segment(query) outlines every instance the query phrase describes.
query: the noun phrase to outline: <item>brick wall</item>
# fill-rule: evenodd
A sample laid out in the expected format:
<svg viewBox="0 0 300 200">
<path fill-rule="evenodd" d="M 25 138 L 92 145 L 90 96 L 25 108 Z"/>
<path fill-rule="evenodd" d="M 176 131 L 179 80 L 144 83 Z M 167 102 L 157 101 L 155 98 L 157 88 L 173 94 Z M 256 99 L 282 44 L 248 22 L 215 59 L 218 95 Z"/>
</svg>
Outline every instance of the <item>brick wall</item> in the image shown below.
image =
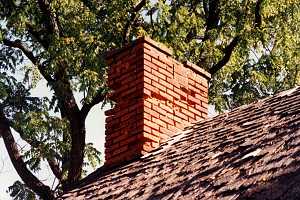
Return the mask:
<svg viewBox="0 0 300 200">
<path fill-rule="evenodd" d="M 183 64 L 175 60 L 171 56 L 171 51 L 164 46 L 148 38 L 140 38 L 133 43 L 119 50 L 112 51 L 107 55 L 107 59 L 110 69 L 108 75 L 108 84 L 113 91 L 111 98 L 116 104 L 114 108 L 106 112 L 106 133 L 105 151 L 106 165 L 115 165 L 131 160 L 147 153 L 158 147 L 163 142 L 173 135 L 184 129 L 189 123 L 203 119 L 207 117 L 208 107 L 208 82 L 210 74 L 194 64 L 187 62 Z"/>
</svg>

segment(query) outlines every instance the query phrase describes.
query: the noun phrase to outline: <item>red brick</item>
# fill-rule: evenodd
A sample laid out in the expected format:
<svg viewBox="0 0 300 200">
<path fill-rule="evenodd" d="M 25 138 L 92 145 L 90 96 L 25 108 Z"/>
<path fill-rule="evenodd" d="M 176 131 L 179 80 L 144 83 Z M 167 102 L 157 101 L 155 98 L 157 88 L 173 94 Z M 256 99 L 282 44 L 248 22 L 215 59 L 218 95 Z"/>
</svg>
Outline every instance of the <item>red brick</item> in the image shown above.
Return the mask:
<svg viewBox="0 0 300 200">
<path fill-rule="evenodd" d="M 155 121 L 152 120 L 151 122 L 149 119 L 149 122 L 146 118 L 144 121 L 145 125 L 147 125 L 147 126 L 152 128 L 150 129 L 154 129 L 159 130 L 159 124 L 157 123 L 152 123 Z M 148 132 L 151 133 L 151 132 L 152 131 Z M 155 119 L 154 117 L 153 119 Z"/>
<path fill-rule="evenodd" d="M 203 102 L 207 104 L 208 102 L 208 98 L 204 97 L 201 95 L 196 95 L 196 98 Z"/>
<path fill-rule="evenodd" d="M 160 90 L 161 91 L 166 92 L 166 87 L 162 85 L 155 81 L 152 81 L 152 86 Z"/>
<path fill-rule="evenodd" d="M 178 96 L 180 100 L 181 98 L 181 96 L 186 96 L 187 99 L 187 94 L 182 91 L 179 89 L 175 87 L 174 88 L 172 92 L 173 92 L 178 95 L 174 96 L 177 98 Z"/>
<path fill-rule="evenodd" d="M 153 150 L 154 149 L 151 144 L 152 143 L 146 144 L 148 143 L 144 143 L 142 149 L 147 152 L 149 152 Z"/>
<path fill-rule="evenodd" d="M 158 82 L 158 77 L 155 76 L 149 72 L 145 71 L 144 72 L 145 77 L 149 77 L 148 78 L 157 82 Z"/>
<path fill-rule="evenodd" d="M 141 40 L 120 54 L 112 54 L 114 57 L 108 60 L 110 67 L 108 71 L 108 83 L 113 91 L 109 97 L 116 102 L 116 106 L 112 109 L 105 112 L 106 117 L 106 129 L 105 133 L 106 137 L 105 150 L 108 165 L 116 164 L 133 159 L 154 149 L 159 147 L 160 141 L 165 141 L 171 136 L 185 127 L 191 122 L 207 117 L 208 100 L 208 83 L 207 79 L 196 73 L 189 68 L 173 59 L 170 55 L 167 50 L 147 40 Z"/>
<path fill-rule="evenodd" d="M 145 106 L 150 109 L 152 109 L 152 104 L 146 100 L 144 102 L 144 106 Z"/>
<path fill-rule="evenodd" d="M 160 108 L 161 108 L 166 111 L 169 113 L 167 114 L 173 114 L 174 110 L 168 106 L 163 104 L 160 104 Z"/>
<path fill-rule="evenodd" d="M 174 98 L 173 96 L 168 94 L 164 91 L 165 92 L 160 91 L 159 93 L 162 97 L 166 99 L 166 101 L 170 101 L 173 102 Z"/>
<path fill-rule="evenodd" d="M 186 115 L 181 111 L 175 111 L 175 116 L 179 117 L 184 120 L 188 120 L 188 116 Z M 182 110 L 184 110 L 183 108 Z"/>
<path fill-rule="evenodd" d="M 202 100 L 201 104 L 203 108 L 208 109 L 208 103 L 205 102 L 203 101 Z"/>
<path fill-rule="evenodd" d="M 147 60 L 144 60 L 144 66 L 145 64 L 144 68 L 148 66 L 149 67 L 151 68 L 151 72 L 156 71 L 158 71 L 158 66 L 151 62 Z M 148 71 L 147 69 L 146 71 Z"/>
<path fill-rule="evenodd" d="M 144 112 L 144 119 L 146 119 L 150 121 L 151 121 L 152 116 L 149 114 Z"/>
<path fill-rule="evenodd" d="M 166 128 L 167 126 L 167 124 L 161 120 L 156 118 L 153 118 L 152 121 L 156 124 L 160 126 L 158 127 L 162 127 Z M 158 128 L 157 130 L 159 130 Z"/>
<path fill-rule="evenodd" d="M 192 107 L 189 107 L 188 110 L 196 115 L 197 115 L 201 116 L 201 112 L 198 110 Z"/>
<path fill-rule="evenodd" d="M 166 128 L 160 128 L 160 131 L 165 134 L 169 136 L 173 136 L 174 135 L 181 130 L 174 126 L 169 126 Z"/>
<path fill-rule="evenodd" d="M 154 76 L 164 80 L 167 80 L 167 77 L 163 74 L 159 72 L 156 70 L 152 70 L 152 72 L 151 72 Z"/>
<path fill-rule="evenodd" d="M 163 116 L 168 115 L 168 112 L 166 110 L 162 109 L 160 105 L 164 103 L 160 103 L 157 105 L 153 105 L 153 110 L 157 112 L 158 114 L 159 112 L 159 117 L 155 116 L 156 118 L 160 118 L 161 115 L 165 115 Z"/>
<path fill-rule="evenodd" d="M 170 125 L 174 125 L 174 121 L 166 116 L 160 116 L 160 119 L 164 122 L 165 122 Z M 176 116 L 176 113 L 175 114 Z"/>
<path fill-rule="evenodd" d="M 155 58 L 152 58 L 151 62 L 158 66 L 157 70 L 158 69 L 159 71 L 160 68 L 165 69 L 166 69 L 166 65 L 162 62 Z"/>
<path fill-rule="evenodd" d="M 159 137 L 153 135 L 149 133 L 143 133 L 143 137 L 147 139 L 147 140 L 151 140 L 155 142 L 159 142 Z"/>
<path fill-rule="evenodd" d="M 191 104 L 201 105 L 201 100 L 194 97 L 190 95 L 188 95 L 188 103 Z"/>
<path fill-rule="evenodd" d="M 120 141 L 120 146 L 123 146 L 128 144 L 137 140 L 137 136 L 132 136 L 124 140 Z"/>
<path fill-rule="evenodd" d="M 207 109 L 202 107 L 201 105 L 196 105 L 195 108 L 202 113 L 206 113 L 207 111 Z"/>
<path fill-rule="evenodd" d="M 124 133 L 128 131 L 126 130 L 125 132 L 121 133 L 119 133 L 117 137 L 114 139 L 113 138 L 113 143 L 116 143 L 120 142 L 120 141 L 125 139 L 128 138 L 128 133 Z"/>
<path fill-rule="evenodd" d="M 180 95 L 174 92 L 173 90 L 167 89 L 167 94 L 171 95 L 173 98 L 178 100 L 179 98 L 180 100 Z"/>
<path fill-rule="evenodd" d="M 180 123 L 176 122 L 175 125 L 175 127 L 181 130 L 182 130 L 188 125 L 178 122 Z"/>
<path fill-rule="evenodd" d="M 144 69 L 146 73 L 147 72 L 151 73 L 152 72 L 152 68 L 150 66 L 144 65 Z"/>
<path fill-rule="evenodd" d="M 149 83 L 145 83 L 144 86 L 144 87 L 152 92 L 157 93 L 159 93 L 159 89 L 153 86 L 148 84 Z M 151 94 L 152 96 L 152 93 Z"/>
<path fill-rule="evenodd" d="M 152 129 L 151 132 L 151 134 L 157 137 L 161 138 L 161 132 L 158 130 Z"/>
<path fill-rule="evenodd" d="M 167 82 L 173 85 L 174 89 L 176 86 L 176 88 L 180 88 L 181 85 L 173 78 L 171 78 L 167 77 Z"/>
<path fill-rule="evenodd" d="M 182 108 L 188 109 L 188 106 L 186 102 L 181 100 L 175 100 L 174 104 L 175 102 L 175 106 L 176 105 Z"/>
<path fill-rule="evenodd" d="M 122 152 L 126 151 L 128 148 L 128 146 L 122 146 L 124 147 L 120 147 L 119 149 L 113 151 L 112 155 L 114 156 L 121 153 Z"/>
<path fill-rule="evenodd" d="M 160 82 L 158 83 L 170 90 L 173 90 L 173 85 L 164 80 L 161 79 L 160 78 L 158 82 Z"/>
<path fill-rule="evenodd" d="M 145 113 L 147 113 L 154 117 L 159 118 L 159 113 L 154 110 L 150 109 L 146 107 L 144 109 Z"/>
<path fill-rule="evenodd" d="M 196 116 L 196 121 L 198 121 L 206 118 L 203 118 L 205 117 L 200 116 Z"/>
<path fill-rule="evenodd" d="M 144 89 L 144 94 L 150 97 L 151 95 L 151 91 L 145 88 Z"/>
<path fill-rule="evenodd" d="M 144 59 L 150 61 L 151 63 L 151 56 L 147 54 L 144 54 Z"/>
<path fill-rule="evenodd" d="M 158 60 L 159 58 L 159 62 L 160 61 L 164 63 L 169 66 L 173 66 L 173 59 L 171 57 L 165 56 L 159 56 Z"/>
</svg>

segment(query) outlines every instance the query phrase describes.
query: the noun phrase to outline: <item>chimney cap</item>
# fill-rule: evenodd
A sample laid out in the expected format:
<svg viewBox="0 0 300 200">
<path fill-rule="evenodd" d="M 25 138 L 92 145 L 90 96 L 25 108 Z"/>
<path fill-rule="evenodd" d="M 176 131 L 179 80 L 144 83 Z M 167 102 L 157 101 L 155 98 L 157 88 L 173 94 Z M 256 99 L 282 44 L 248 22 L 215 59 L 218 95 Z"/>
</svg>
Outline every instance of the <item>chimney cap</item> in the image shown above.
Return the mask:
<svg viewBox="0 0 300 200">
<path fill-rule="evenodd" d="M 104 57 L 106 60 L 111 58 L 116 55 L 124 51 L 128 50 L 128 48 L 132 47 L 140 43 L 146 43 L 150 45 L 168 56 L 172 56 L 173 52 L 173 51 L 163 44 L 161 43 L 159 43 L 153 40 L 150 37 L 144 36 L 142 37 L 141 37 L 132 42 L 131 42 L 120 48 L 113 49 L 105 53 L 104 52 Z"/>
<path fill-rule="evenodd" d="M 197 65 L 192 63 L 188 61 L 186 61 L 183 63 L 185 67 L 189 68 L 194 71 L 194 72 L 199 74 L 203 76 L 208 80 L 212 79 L 211 78 L 211 74 Z"/>
<path fill-rule="evenodd" d="M 145 36 L 143 36 L 132 42 L 127 44 L 121 48 L 113 49 L 105 53 L 104 56 L 105 59 L 108 60 L 116 55 L 128 50 L 128 48 L 130 48 L 138 44 L 142 43 L 146 43 L 150 45 L 158 50 L 168 56 L 172 56 L 173 55 L 173 51 L 165 45 L 161 43 L 157 42 L 153 40 L 149 37 Z M 195 64 L 192 63 L 188 61 L 186 61 L 183 63 L 185 67 L 189 68 L 194 71 L 194 72 L 203 76 L 208 80 L 212 79 L 211 78 L 211 74 L 205 70 Z"/>
</svg>

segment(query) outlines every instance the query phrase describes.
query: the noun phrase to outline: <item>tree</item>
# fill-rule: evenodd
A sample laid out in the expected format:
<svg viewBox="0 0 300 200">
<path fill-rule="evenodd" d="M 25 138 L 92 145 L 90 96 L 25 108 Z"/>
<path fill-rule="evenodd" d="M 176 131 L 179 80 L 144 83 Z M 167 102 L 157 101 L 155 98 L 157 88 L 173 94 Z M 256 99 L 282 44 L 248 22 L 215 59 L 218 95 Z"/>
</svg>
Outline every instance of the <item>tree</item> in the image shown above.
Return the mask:
<svg viewBox="0 0 300 200">
<path fill-rule="evenodd" d="M 99 153 L 90 145 L 85 145 L 85 120 L 92 107 L 100 103 L 107 104 L 109 89 L 106 85 L 106 68 L 104 55 L 107 50 L 121 47 L 140 36 L 147 35 L 158 41 L 162 42 L 174 50 L 174 55 L 177 59 L 192 61 L 210 72 L 213 76 L 210 85 L 210 102 L 219 111 L 250 102 L 254 100 L 294 86 L 300 83 L 299 61 L 300 23 L 300 6 L 297 0 L 228 0 L 179 0 L 175 1 L 117 0 L 108 1 L 100 0 L 0 0 L 0 45 L 0 132 L 11 160 L 26 187 L 44 199 L 52 199 L 78 182 L 83 176 L 84 156 L 88 158 L 89 164 L 96 164 L 99 159 Z M 35 176 L 42 160 L 47 161 L 55 177 L 59 180 L 56 189 L 52 190 Z M 40 79 L 47 80 L 47 85 L 53 92 L 52 98 L 37 98 L 30 94 Z M 18 148 L 11 131 L 13 128 L 31 147 L 29 151 L 23 152 Z M 75 93 L 82 93 L 81 106 L 75 101 Z M 17 182 L 15 187 L 24 194 L 29 191 L 22 189 L 22 183 Z M 16 194 L 16 190 L 10 189 Z"/>
</svg>

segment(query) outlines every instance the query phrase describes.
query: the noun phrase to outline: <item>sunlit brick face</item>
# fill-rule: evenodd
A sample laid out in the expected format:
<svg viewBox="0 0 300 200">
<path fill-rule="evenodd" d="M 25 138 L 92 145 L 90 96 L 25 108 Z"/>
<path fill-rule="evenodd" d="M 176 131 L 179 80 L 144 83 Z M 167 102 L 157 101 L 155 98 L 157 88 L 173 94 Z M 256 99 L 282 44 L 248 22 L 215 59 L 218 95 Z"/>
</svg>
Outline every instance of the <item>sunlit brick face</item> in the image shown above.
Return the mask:
<svg viewBox="0 0 300 200">
<path fill-rule="evenodd" d="M 148 38 L 140 38 L 133 43 L 121 49 L 110 52 L 107 56 L 107 60 L 109 67 L 108 80 L 108 84 L 112 91 L 111 98 L 115 103 L 115 107 L 110 110 L 106 111 L 106 129 L 105 154 L 106 164 L 111 166 L 121 164 L 139 157 L 159 147 L 161 143 L 165 141 L 172 136 L 178 133 L 191 123 L 206 118 L 208 111 L 208 81 L 211 75 L 194 64 L 187 62 L 183 64 L 172 58 L 171 51 L 162 45 Z"/>
</svg>

